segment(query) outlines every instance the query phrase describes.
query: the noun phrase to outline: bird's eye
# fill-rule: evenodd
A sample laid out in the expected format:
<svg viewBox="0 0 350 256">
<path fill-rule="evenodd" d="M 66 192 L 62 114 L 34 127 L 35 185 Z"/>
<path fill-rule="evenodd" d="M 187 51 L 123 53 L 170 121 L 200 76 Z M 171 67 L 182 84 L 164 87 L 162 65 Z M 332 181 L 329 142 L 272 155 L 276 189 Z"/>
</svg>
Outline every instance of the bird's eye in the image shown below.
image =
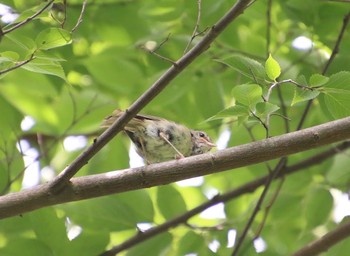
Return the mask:
<svg viewBox="0 0 350 256">
<path fill-rule="evenodd" d="M 205 138 L 205 135 L 202 131 L 201 133 L 200 131 L 199 136 L 203 138 L 204 136 Z"/>
</svg>

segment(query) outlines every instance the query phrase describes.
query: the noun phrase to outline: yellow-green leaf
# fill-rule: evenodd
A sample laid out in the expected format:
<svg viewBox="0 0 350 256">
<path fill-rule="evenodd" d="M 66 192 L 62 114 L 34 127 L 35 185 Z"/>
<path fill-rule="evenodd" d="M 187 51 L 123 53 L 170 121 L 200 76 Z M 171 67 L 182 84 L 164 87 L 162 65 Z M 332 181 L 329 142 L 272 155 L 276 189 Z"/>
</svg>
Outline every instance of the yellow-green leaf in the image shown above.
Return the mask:
<svg viewBox="0 0 350 256">
<path fill-rule="evenodd" d="M 270 79 L 275 81 L 280 75 L 281 73 L 281 69 L 279 63 L 273 58 L 271 54 L 270 54 L 265 64 L 265 70 L 267 75 Z"/>
<path fill-rule="evenodd" d="M 54 48 L 63 46 L 68 44 L 71 43 L 71 33 L 68 31 L 63 29 L 57 28 L 50 28 L 40 32 L 36 39 L 37 47 L 42 50 L 46 50 Z"/>
</svg>

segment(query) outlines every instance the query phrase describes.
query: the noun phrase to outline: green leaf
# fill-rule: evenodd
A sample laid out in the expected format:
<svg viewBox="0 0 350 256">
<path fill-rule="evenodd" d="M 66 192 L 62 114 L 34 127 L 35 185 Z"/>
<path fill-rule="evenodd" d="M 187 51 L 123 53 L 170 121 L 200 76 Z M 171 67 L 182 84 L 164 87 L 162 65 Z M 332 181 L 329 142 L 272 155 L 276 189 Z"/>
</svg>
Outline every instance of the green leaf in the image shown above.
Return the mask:
<svg viewBox="0 0 350 256">
<path fill-rule="evenodd" d="M 38 73 L 51 75 L 59 77 L 66 81 L 67 80 L 65 74 L 65 73 L 61 65 L 57 61 L 53 61 L 46 58 L 42 58 L 38 57 L 24 65 L 20 68 L 33 72 Z"/>
<path fill-rule="evenodd" d="M 0 108 L 2 112 L 0 113 L 2 113 L 0 117 L 1 129 L 1 136 L 3 136 L 3 138 L 10 139 L 12 134 L 17 132 L 14 128 L 19 126 L 23 117 L 22 115 L 15 106 L 5 99 L 4 95 L 0 95 Z M 2 147 L 3 139 L 0 139 L 0 148 Z M 14 138 L 18 137 L 18 135 L 17 134 Z"/>
<path fill-rule="evenodd" d="M 15 65 L 15 63 L 19 58 L 19 54 L 15 52 L 11 51 L 5 51 L 0 54 L 0 71 L 3 71 Z M 5 73 L 1 75 L 0 78 L 2 78 L 9 73 Z"/>
<path fill-rule="evenodd" d="M 325 109 L 331 114 L 333 118 L 337 119 L 345 117 L 350 115 L 350 88 L 349 84 L 350 78 L 350 72 L 343 71 L 336 74 L 332 75 L 327 83 L 325 83 L 321 90 L 322 94 L 320 99 L 324 105 L 325 103 Z"/>
<path fill-rule="evenodd" d="M 265 70 L 262 64 L 255 60 L 244 56 L 238 55 L 234 54 L 236 55 L 231 55 L 221 60 L 216 60 L 216 61 L 228 66 L 241 74 L 251 79 L 252 80 L 257 81 L 263 83 L 265 80 Z"/>
<path fill-rule="evenodd" d="M 72 37 L 71 39 L 71 34 L 69 31 L 59 28 L 49 28 L 39 33 L 39 34 L 36 38 L 37 47 L 42 50 L 46 50 L 54 48 L 63 46 L 68 44 L 71 43 Z"/>
<path fill-rule="evenodd" d="M 319 88 L 315 88 L 312 90 L 305 89 L 299 88 L 295 85 L 293 85 L 293 98 L 290 104 L 292 106 L 296 104 L 297 103 L 313 99 L 317 97 L 320 93 Z M 307 81 L 304 75 L 299 75 L 295 81 L 296 82 L 301 85 L 309 86 Z M 317 84 L 320 84 L 322 80 L 321 76 L 317 74 L 314 74 L 310 79 L 310 83 L 311 81 L 316 84 L 314 86 L 319 86 Z"/>
<path fill-rule="evenodd" d="M 206 246 L 204 237 L 199 234 L 198 234 L 195 232 L 190 230 L 182 237 L 181 238 L 178 244 L 178 248 L 177 255 L 187 255 L 191 253 L 192 252 L 197 252 Z"/>
<path fill-rule="evenodd" d="M 226 118 L 241 116 L 249 116 L 249 108 L 245 106 L 240 105 L 236 105 L 227 108 L 219 112 L 213 116 L 206 120 L 209 121 Z"/>
<path fill-rule="evenodd" d="M 332 165 L 327 171 L 326 178 L 328 182 L 334 186 L 336 186 L 340 189 L 341 188 L 347 188 L 349 183 L 349 173 L 348 169 L 349 163 L 349 158 L 347 154 L 339 154 L 334 157 L 334 161 Z"/>
<path fill-rule="evenodd" d="M 28 52 L 32 52 L 35 48 L 36 50 L 36 45 L 35 41 L 31 38 L 23 35 L 21 34 L 6 34 L 6 38 L 7 38 L 21 48 Z"/>
<path fill-rule="evenodd" d="M 19 255 L 23 256 L 42 255 L 52 255 L 53 253 L 51 249 L 44 243 L 38 240 L 31 238 L 20 237 L 16 237 L 16 239 L 9 239 L 4 247 L 0 248 L 0 254 L 3 255 Z"/>
<path fill-rule="evenodd" d="M 16 61 L 19 59 L 19 54 L 15 52 L 11 51 L 4 51 L 6 52 L 1 52 L 0 55 L 0 66 L 1 68 L 4 64 L 4 63 Z"/>
<path fill-rule="evenodd" d="M 148 193 L 142 190 L 139 190 L 121 194 L 74 203 L 60 206 L 75 224 L 94 230 L 105 229 L 103 230 L 116 231 L 134 229 L 139 222 L 152 222 L 154 213 L 153 206 Z"/>
<path fill-rule="evenodd" d="M 168 251 L 171 244 L 173 240 L 173 236 L 169 233 L 167 232 L 163 232 L 163 233 L 148 240 L 138 244 L 139 245 L 134 246 L 123 255 L 129 256 L 144 255 L 154 256 L 159 255 L 167 255 L 164 252 Z"/>
<path fill-rule="evenodd" d="M 272 80 L 275 81 L 279 77 L 281 73 L 281 69 L 279 63 L 273 58 L 271 54 L 270 54 L 265 64 L 265 68 L 267 76 Z"/>
<path fill-rule="evenodd" d="M 69 241 L 67 237 L 65 224 L 65 220 L 57 217 L 57 212 L 51 207 L 41 209 L 30 213 L 26 216 L 31 223 L 33 229 L 38 239 L 46 244 L 54 253 L 59 255 L 59 253 Z"/>
<path fill-rule="evenodd" d="M 260 102 L 256 104 L 256 115 L 259 117 L 266 117 L 266 116 L 275 112 L 280 109 L 277 105 L 272 104 L 268 102 Z"/>
<path fill-rule="evenodd" d="M 320 74 L 313 74 L 310 78 L 309 83 L 311 87 L 321 86 L 325 84 L 329 81 L 329 78 Z"/>
<path fill-rule="evenodd" d="M 298 88 L 296 88 L 294 92 L 294 96 L 292 101 L 291 106 L 295 105 L 297 103 L 313 99 L 317 97 L 320 93 L 320 91 L 315 89 L 316 90 L 310 90 Z"/>
<path fill-rule="evenodd" d="M 69 246 L 66 246 L 66 249 L 62 255 L 99 255 L 103 251 L 104 251 L 110 239 L 110 233 L 104 229 L 98 229 L 94 230 L 88 229 L 83 229 L 81 233 L 78 237 L 74 238 L 74 240 L 70 241 Z"/>
<path fill-rule="evenodd" d="M 145 82 L 145 78 L 140 69 L 137 62 L 132 59 L 135 55 L 135 51 L 127 50 L 123 50 L 123 51 L 119 48 L 109 48 L 108 50 L 104 51 L 99 54 L 91 56 L 85 60 L 84 59 L 84 64 L 90 73 L 102 86 L 111 91 L 119 93 L 129 93 L 139 87 L 141 82 L 143 83 Z"/>
<path fill-rule="evenodd" d="M 319 225 L 326 223 L 330 215 L 332 209 L 333 203 L 333 197 L 327 189 L 321 188 L 315 188 L 308 192 L 304 204 L 304 213 L 306 218 L 306 222 L 309 228 L 313 228 Z"/>
<path fill-rule="evenodd" d="M 157 188 L 157 204 L 159 208 L 160 211 L 164 217 L 164 218 L 169 219 L 174 217 L 186 211 L 186 204 L 182 196 L 179 192 L 175 187 L 171 185 L 166 185 L 168 186 L 161 186 Z"/>
<path fill-rule="evenodd" d="M 262 101 L 262 90 L 260 86 L 256 84 L 242 84 L 244 85 L 239 85 L 234 87 L 232 91 L 233 96 L 237 101 L 238 102 L 245 106 L 254 107 L 256 103 Z"/>
</svg>

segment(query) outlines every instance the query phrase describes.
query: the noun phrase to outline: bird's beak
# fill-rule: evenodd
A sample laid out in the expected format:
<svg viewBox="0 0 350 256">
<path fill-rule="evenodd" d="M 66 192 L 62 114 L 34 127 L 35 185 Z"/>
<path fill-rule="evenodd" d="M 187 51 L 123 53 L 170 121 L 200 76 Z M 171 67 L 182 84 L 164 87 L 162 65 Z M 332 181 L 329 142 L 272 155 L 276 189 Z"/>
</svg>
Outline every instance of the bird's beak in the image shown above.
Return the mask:
<svg viewBox="0 0 350 256">
<path fill-rule="evenodd" d="M 203 138 L 202 137 L 202 141 L 210 147 L 216 147 L 217 145 L 208 140 L 207 140 Z"/>
</svg>

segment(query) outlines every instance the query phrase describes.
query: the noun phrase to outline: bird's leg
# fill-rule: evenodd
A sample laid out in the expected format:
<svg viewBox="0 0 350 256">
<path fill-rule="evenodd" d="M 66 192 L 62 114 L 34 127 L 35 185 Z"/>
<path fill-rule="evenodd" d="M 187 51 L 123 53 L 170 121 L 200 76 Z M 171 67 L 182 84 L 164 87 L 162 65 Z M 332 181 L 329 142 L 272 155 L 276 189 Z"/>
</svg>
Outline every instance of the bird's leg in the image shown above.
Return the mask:
<svg viewBox="0 0 350 256">
<path fill-rule="evenodd" d="M 179 159 L 184 158 L 184 155 L 177 149 L 176 148 L 167 138 L 167 137 L 164 132 L 159 132 L 159 136 L 165 141 L 175 150 L 178 155 L 177 154 L 176 159 Z"/>
</svg>

